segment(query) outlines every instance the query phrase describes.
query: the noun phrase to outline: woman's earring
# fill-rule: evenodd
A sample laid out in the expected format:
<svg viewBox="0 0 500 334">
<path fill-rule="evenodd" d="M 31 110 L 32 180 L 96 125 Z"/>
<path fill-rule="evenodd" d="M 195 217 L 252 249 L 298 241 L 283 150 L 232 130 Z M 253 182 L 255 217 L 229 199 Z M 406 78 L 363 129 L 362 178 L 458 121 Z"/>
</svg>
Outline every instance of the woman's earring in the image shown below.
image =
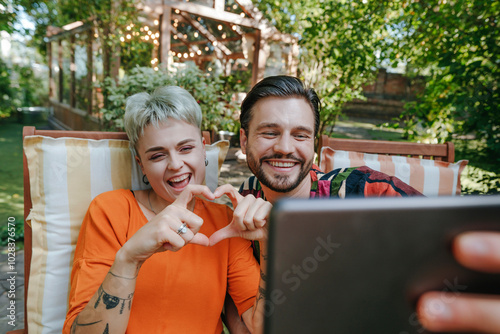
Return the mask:
<svg viewBox="0 0 500 334">
<path fill-rule="evenodd" d="M 208 166 L 209 162 L 208 159 L 205 159 L 205 166 Z"/>
<path fill-rule="evenodd" d="M 150 184 L 148 180 L 146 175 L 144 174 L 142 178 L 143 183 L 147 185 L 148 185 Z"/>
</svg>

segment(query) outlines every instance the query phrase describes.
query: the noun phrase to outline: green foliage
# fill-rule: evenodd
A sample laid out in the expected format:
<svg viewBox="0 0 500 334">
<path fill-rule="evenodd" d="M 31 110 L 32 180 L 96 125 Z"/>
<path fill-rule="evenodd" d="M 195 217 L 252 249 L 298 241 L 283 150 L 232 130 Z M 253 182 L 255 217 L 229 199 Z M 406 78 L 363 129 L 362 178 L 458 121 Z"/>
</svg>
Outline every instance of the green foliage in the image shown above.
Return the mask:
<svg viewBox="0 0 500 334">
<path fill-rule="evenodd" d="M 320 133 L 324 133 L 328 129 L 332 129 L 341 113 L 344 104 L 354 99 L 363 99 L 362 90 L 363 86 L 374 79 L 375 70 L 379 64 L 376 54 L 382 51 L 383 39 L 387 34 L 386 18 L 391 9 L 391 1 L 319 1 L 313 0 L 291 1 L 259 0 L 258 6 L 272 23 L 276 25 L 279 30 L 300 36 L 300 44 L 302 48 L 301 58 L 299 64 L 300 75 L 308 85 L 314 87 L 321 99 L 323 108 L 320 123 Z"/>
<path fill-rule="evenodd" d="M 11 86 L 11 69 L 4 62 L 0 57 L 0 115 L 0 119 L 5 118 L 10 116 L 13 111 L 13 107 L 12 100 L 14 96 L 14 92 Z"/>
<path fill-rule="evenodd" d="M 15 65 L 11 68 L 0 59 L 0 119 L 5 119 L 12 115 L 18 107 L 39 106 L 44 105 L 47 98 L 47 89 L 46 84 L 40 84 L 40 78 L 36 76 L 32 68 L 28 66 Z"/>
<path fill-rule="evenodd" d="M 202 110 L 203 115 L 202 126 L 202 130 L 209 130 L 218 131 L 222 129 L 221 124 L 226 124 L 231 123 L 231 116 L 235 112 L 234 105 L 228 103 L 229 94 L 224 91 L 223 81 L 217 77 L 209 77 L 192 63 L 186 63 L 186 66 L 173 72 L 161 69 L 157 71 L 146 67 L 137 67 L 132 70 L 120 80 L 118 84 L 109 77 L 100 86 L 107 94 L 106 107 L 101 110 L 103 117 L 103 122 L 106 129 L 113 130 L 122 129 L 126 98 L 136 93 L 143 92 L 151 93 L 158 87 L 170 85 L 176 85 L 182 87 L 192 94 L 199 104 Z"/>
<path fill-rule="evenodd" d="M 411 65 L 409 74 L 427 74 L 425 89 L 416 101 L 408 105 L 403 117 L 407 119 L 406 129 L 411 139 L 426 137 L 440 141 L 450 140 L 453 134 L 474 134 L 476 138 L 484 141 L 487 145 L 486 149 L 495 161 L 500 163 L 500 95 L 498 87 L 498 79 L 500 75 L 498 57 L 500 50 L 500 31 L 498 27 L 498 18 L 500 14 L 500 3 L 480 0 L 455 0 L 447 3 L 443 1 L 415 2 L 403 0 L 400 14 L 394 17 L 392 22 L 399 25 L 404 33 L 400 39 L 395 39 L 393 45 Z"/>
</svg>

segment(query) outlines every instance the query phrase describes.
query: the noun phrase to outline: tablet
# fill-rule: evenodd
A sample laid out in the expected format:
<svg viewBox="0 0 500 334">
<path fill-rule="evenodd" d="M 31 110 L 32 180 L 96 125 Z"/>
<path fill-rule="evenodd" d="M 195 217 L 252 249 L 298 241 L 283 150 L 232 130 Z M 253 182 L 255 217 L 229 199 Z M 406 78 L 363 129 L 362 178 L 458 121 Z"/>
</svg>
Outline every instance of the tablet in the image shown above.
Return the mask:
<svg viewBox="0 0 500 334">
<path fill-rule="evenodd" d="M 460 232 L 472 230 L 489 230 L 500 231 L 500 196 L 428 197 L 401 198 L 317 199 L 286 199 L 278 202 L 273 208 L 269 225 L 269 250 L 265 312 L 265 333 L 380 333 L 387 334 L 426 333 L 416 317 L 415 308 L 417 299 L 423 292 L 432 290 L 452 292 L 452 297 L 471 292 L 500 294 L 500 275 L 476 273 L 461 266 L 454 260 L 451 251 L 451 240 Z"/>
</svg>

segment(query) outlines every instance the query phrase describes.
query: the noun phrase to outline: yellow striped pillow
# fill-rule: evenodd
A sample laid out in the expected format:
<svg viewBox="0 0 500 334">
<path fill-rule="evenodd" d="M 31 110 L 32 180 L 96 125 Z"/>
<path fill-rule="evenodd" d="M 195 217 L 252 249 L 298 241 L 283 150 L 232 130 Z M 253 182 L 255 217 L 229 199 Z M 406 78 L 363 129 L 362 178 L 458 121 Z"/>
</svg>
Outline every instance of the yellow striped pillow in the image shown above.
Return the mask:
<svg viewBox="0 0 500 334">
<path fill-rule="evenodd" d="M 320 170 L 327 172 L 339 168 L 367 166 L 373 169 L 398 178 L 411 186 L 426 196 L 431 196 L 460 195 L 461 191 L 460 177 L 463 170 L 467 164 L 469 160 L 461 160 L 455 163 L 451 163 L 426 159 L 412 158 L 401 156 L 393 156 L 336 150 L 329 147 L 322 147 L 320 154 Z"/>
<path fill-rule="evenodd" d="M 67 309 L 70 275 L 76 243 L 82 221 L 92 199 L 103 192 L 122 188 L 136 190 L 148 187 L 142 182 L 142 173 L 131 152 L 128 141 L 107 139 L 101 140 L 70 138 L 55 138 L 40 136 L 27 136 L 24 140 L 24 151 L 27 158 L 33 207 L 27 219 L 32 228 L 32 257 L 26 311 L 28 315 L 28 330 L 30 334 L 45 333 L 61 333 Z M 218 180 L 217 175 L 227 152 L 229 142 L 225 141 L 206 146 L 209 163 L 213 168 L 206 168 L 212 183 L 208 186 L 215 189 Z"/>
</svg>

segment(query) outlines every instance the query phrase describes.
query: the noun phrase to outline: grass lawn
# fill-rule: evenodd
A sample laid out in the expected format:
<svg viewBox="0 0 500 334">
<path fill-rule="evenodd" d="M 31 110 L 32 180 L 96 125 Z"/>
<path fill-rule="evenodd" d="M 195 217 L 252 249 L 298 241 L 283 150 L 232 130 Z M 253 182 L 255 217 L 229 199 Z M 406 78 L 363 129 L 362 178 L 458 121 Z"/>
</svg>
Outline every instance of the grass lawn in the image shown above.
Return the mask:
<svg viewBox="0 0 500 334">
<path fill-rule="evenodd" d="M 25 124 L 17 123 L 16 119 L 0 120 L 0 216 L 2 220 L 0 227 L 0 244 L 6 244 L 7 240 L 6 236 L 7 224 L 9 217 L 14 217 L 16 224 L 16 239 L 19 243 L 23 234 L 23 216 L 24 212 L 23 203 L 23 164 L 22 141 L 22 129 Z M 38 126 L 43 124 L 32 124 Z"/>
</svg>

